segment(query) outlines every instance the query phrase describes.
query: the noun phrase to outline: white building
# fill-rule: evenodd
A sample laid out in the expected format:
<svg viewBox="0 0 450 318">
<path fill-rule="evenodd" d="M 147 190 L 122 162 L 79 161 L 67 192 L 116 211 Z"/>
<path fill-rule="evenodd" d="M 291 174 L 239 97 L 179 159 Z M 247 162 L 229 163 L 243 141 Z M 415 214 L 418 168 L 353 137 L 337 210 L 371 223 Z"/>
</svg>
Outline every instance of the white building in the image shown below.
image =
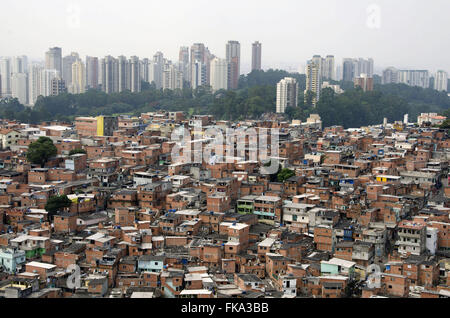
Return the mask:
<svg viewBox="0 0 450 318">
<path fill-rule="evenodd" d="M 326 81 L 322 83 L 321 89 L 330 88 L 336 93 L 334 94 L 340 94 L 344 93 L 344 90 L 339 86 L 341 85 L 333 85 Z"/>
<path fill-rule="evenodd" d="M 45 57 L 45 68 L 48 69 L 56 69 L 59 73 L 61 76 L 63 71 L 62 54 L 62 49 L 58 47 L 53 47 L 55 48 L 51 48 L 46 52 Z"/>
<path fill-rule="evenodd" d="M 182 72 L 180 72 L 177 66 L 173 64 L 169 61 L 168 60 L 164 67 L 162 82 L 162 88 L 165 89 L 174 90 L 183 88 L 183 76 Z"/>
<path fill-rule="evenodd" d="M 38 65 L 31 65 L 29 73 L 29 82 L 28 87 L 29 91 L 28 95 L 29 99 L 29 103 L 30 105 L 34 105 L 37 99 L 41 94 L 41 73 L 43 69 L 42 66 Z"/>
<path fill-rule="evenodd" d="M 277 85 L 277 89 L 276 112 L 279 113 L 285 113 L 286 107 L 297 107 L 298 103 L 298 84 L 296 79 L 290 77 L 286 77 L 280 81 Z"/>
<path fill-rule="evenodd" d="M 421 126 L 425 123 L 431 123 L 432 126 L 437 125 L 441 125 L 446 119 L 446 117 L 442 116 L 440 116 L 436 113 L 421 113 L 420 117 L 419 115 L 418 118 L 418 125 Z"/>
<path fill-rule="evenodd" d="M 431 255 L 435 255 L 437 249 L 438 235 L 438 229 L 436 228 L 431 227 L 427 227 L 426 232 L 427 237 L 426 238 L 426 248 L 430 253 Z"/>
<path fill-rule="evenodd" d="M 28 60 L 27 56 L 17 56 L 19 57 L 14 57 L 12 60 L 11 69 L 11 73 L 27 73 L 28 71 Z"/>
<path fill-rule="evenodd" d="M 13 98 L 17 98 L 21 104 L 26 105 L 28 105 L 28 78 L 27 74 L 23 73 L 13 73 L 11 77 L 11 93 Z"/>
<path fill-rule="evenodd" d="M 398 70 L 393 67 L 389 67 L 383 71 L 382 80 L 382 84 L 385 84 L 398 83 Z"/>
<path fill-rule="evenodd" d="M 79 60 L 79 54 L 72 51 L 71 55 L 67 56 L 62 59 L 62 77 L 64 80 L 69 89 L 72 83 L 72 67 L 75 62 Z"/>
<path fill-rule="evenodd" d="M 327 56 L 324 61 L 322 73 L 322 78 L 325 79 L 332 80 L 336 80 L 336 76 L 335 59 L 333 55 L 327 55 Z"/>
<path fill-rule="evenodd" d="M 202 86 L 206 85 L 206 78 L 207 80 L 206 71 L 206 65 L 197 59 L 192 65 L 191 74 L 191 88 L 194 89 L 199 88 L 197 87 Z"/>
<path fill-rule="evenodd" d="M 141 90 L 141 75 L 140 62 L 139 57 L 135 56 L 131 56 L 128 62 L 130 66 L 129 65 L 130 88 L 131 92 L 140 92 Z"/>
<path fill-rule="evenodd" d="M 227 60 L 223 59 L 215 58 L 211 61 L 210 78 L 211 85 L 213 92 L 223 89 L 225 90 L 228 89 L 228 75 L 229 71 L 228 64 Z"/>
<path fill-rule="evenodd" d="M 426 70 L 399 70 L 397 74 L 397 81 L 398 83 L 402 83 L 411 86 L 416 86 L 424 88 L 428 88 L 429 86 L 430 79 L 429 78 L 429 72 Z"/>
<path fill-rule="evenodd" d="M 226 45 L 226 59 L 229 65 L 228 87 L 231 89 L 237 89 L 240 75 L 240 43 L 237 41 L 229 41 Z"/>
<path fill-rule="evenodd" d="M 60 72 L 54 69 L 42 69 L 40 73 L 40 93 L 38 96 L 40 95 L 45 96 L 51 96 L 52 94 L 52 80 L 60 77 Z"/>
<path fill-rule="evenodd" d="M 307 62 L 306 69 L 306 81 L 305 100 L 306 102 L 307 96 L 307 92 L 310 91 L 314 93 L 312 104 L 315 106 L 319 100 L 320 99 L 321 81 L 322 80 L 321 75 L 321 69 L 319 64 L 313 60 Z"/>
<path fill-rule="evenodd" d="M 439 91 L 443 91 L 447 92 L 448 84 L 448 73 L 444 71 L 440 70 L 436 72 L 434 83 L 434 89 Z"/>
<path fill-rule="evenodd" d="M 85 66 L 83 62 L 79 59 L 73 63 L 72 64 L 72 69 L 71 76 L 72 74 L 71 83 L 69 86 L 69 92 L 73 94 L 80 94 L 85 92 L 86 84 L 86 75 Z"/>
<path fill-rule="evenodd" d="M 99 65 L 98 58 L 96 57 L 87 56 L 86 59 L 86 65 L 85 63 L 86 69 L 86 83 L 87 87 L 92 88 L 97 88 L 99 83 Z"/>
<path fill-rule="evenodd" d="M 0 93 L 1 97 L 9 97 L 11 94 L 11 60 L 8 58 L 1 58 L 0 61 L 0 85 L 1 89 Z"/>
</svg>

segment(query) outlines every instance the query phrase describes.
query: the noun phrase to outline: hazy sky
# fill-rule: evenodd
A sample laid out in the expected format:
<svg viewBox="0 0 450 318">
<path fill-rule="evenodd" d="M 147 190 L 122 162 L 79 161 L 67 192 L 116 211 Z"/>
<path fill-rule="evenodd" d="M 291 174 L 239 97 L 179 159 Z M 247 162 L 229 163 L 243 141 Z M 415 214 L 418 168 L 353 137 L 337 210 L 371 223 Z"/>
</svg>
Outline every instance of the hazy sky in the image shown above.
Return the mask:
<svg viewBox="0 0 450 318">
<path fill-rule="evenodd" d="M 0 56 L 26 55 L 43 59 L 45 51 L 52 46 L 62 46 L 64 56 L 74 51 L 83 55 L 101 56 L 136 55 L 142 58 L 151 56 L 159 50 L 172 60 L 178 60 L 179 46 L 189 46 L 195 42 L 204 42 L 212 53 L 220 57 L 225 57 L 225 43 L 229 40 L 238 40 L 241 44 L 241 56 L 244 72 L 251 61 L 251 43 L 259 39 L 263 46 L 263 68 L 291 66 L 297 69 L 315 54 L 325 55 L 334 53 L 340 65 L 342 57 L 374 57 L 376 68 L 391 66 L 406 68 L 427 69 L 434 72 L 438 69 L 443 69 L 450 73 L 450 0 L 228 0 L 107 0 L 1 0 L 0 21 Z"/>
</svg>

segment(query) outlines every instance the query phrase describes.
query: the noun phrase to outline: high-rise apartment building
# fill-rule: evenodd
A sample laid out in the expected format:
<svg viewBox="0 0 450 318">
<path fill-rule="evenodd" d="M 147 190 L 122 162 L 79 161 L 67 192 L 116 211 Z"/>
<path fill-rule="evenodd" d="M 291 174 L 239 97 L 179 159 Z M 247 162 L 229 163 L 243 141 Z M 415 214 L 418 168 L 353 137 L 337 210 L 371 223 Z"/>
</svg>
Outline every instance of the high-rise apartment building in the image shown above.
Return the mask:
<svg viewBox="0 0 450 318">
<path fill-rule="evenodd" d="M 372 58 L 366 59 L 361 58 L 357 59 L 351 58 L 343 58 L 343 81 L 353 81 L 355 78 L 360 77 L 361 74 L 366 74 L 368 77 L 373 78 L 374 70 L 374 61 Z"/>
<path fill-rule="evenodd" d="M 191 69 L 191 88 L 194 89 L 198 88 L 200 86 L 205 86 L 206 84 L 206 65 L 200 61 L 196 61 L 192 64 Z"/>
<path fill-rule="evenodd" d="M 131 92 L 139 92 L 141 91 L 141 87 L 140 62 L 139 57 L 135 56 L 132 56 L 129 61 L 130 79 L 130 88 Z"/>
<path fill-rule="evenodd" d="M 323 62 L 322 79 L 325 80 L 337 80 L 336 78 L 336 74 L 335 59 L 334 55 L 327 55 Z"/>
<path fill-rule="evenodd" d="M 16 56 L 18 57 L 13 57 L 11 65 L 11 74 L 18 73 L 28 73 L 28 60 L 27 56 Z"/>
<path fill-rule="evenodd" d="M 439 91 L 443 91 L 447 92 L 448 88 L 448 73 L 442 70 L 438 70 L 435 75 L 434 84 L 434 89 Z"/>
<path fill-rule="evenodd" d="M 210 84 L 213 92 L 223 89 L 225 90 L 228 89 L 229 68 L 229 64 L 226 59 L 215 58 L 211 61 L 210 80 Z"/>
<path fill-rule="evenodd" d="M 127 58 L 124 56 L 119 56 L 117 60 L 118 66 L 118 91 L 121 92 L 126 90 L 130 88 L 129 79 L 130 81 L 129 74 L 129 64 Z"/>
<path fill-rule="evenodd" d="M 240 73 L 240 43 L 237 41 L 229 41 L 226 46 L 226 59 L 229 64 L 230 74 L 228 84 L 228 89 L 237 89 L 239 81 Z"/>
<path fill-rule="evenodd" d="M 206 76 L 205 85 L 210 85 L 210 76 L 211 62 L 214 57 L 210 52 L 205 46 L 203 43 L 195 43 L 191 46 L 190 59 L 190 67 L 192 70 L 192 64 L 198 61 L 202 62 L 205 66 L 206 70 Z"/>
<path fill-rule="evenodd" d="M 45 57 L 45 68 L 48 69 L 52 69 L 56 70 L 61 74 L 63 73 L 62 58 L 62 49 L 58 47 L 53 47 L 55 48 L 51 48 L 46 52 Z"/>
<path fill-rule="evenodd" d="M 1 87 L 0 96 L 3 97 L 10 97 L 11 95 L 11 62 L 10 58 L 1 58 L 0 61 L 0 73 Z"/>
<path fill-rule="evenodd" d="M 298 84 L 296 79 L 290 77 L 286 77 L 280 81 L 277 85 L 276 113 L 284 113 L 287 107 L 298 107 Z"/>
<path fill-rule="evenodd" d="M 180 46 L 179 57 L 179 68 L 183 73 L 183 77 L 184 81 L 189 82 L 190 82 L 190 62 L 189 47 L 183 46 L 181 48 Z"/>
<path fill-rule="evenodd" d="M 110 93 L 119 92 L 119 65 L 118 60 L 111 56 L 108 56 L 101 60 L 101 65 L 102 91 L 108 94 Z"/>
<path fill-rule="evenodd" d="M 86 84 L 87 88 L 90 88 L 97 89 L 99 84 L 99 62 L 97 57 L 86 56 Z"/>
<path fill-rule="evenodd" d="M 348 82 L 353 81 L 354 75 L 354 70 L 355 66 L 354 61 L 355 60 L 346 58 L 344 60 L 343 58 L 342 76 L 342 80 Z"/>
<path fill-rule="evenodd" d="M 41 94 L 41 73 L 43 69 L 42 65 L 38 65 L 34 64 L 35 65 L 30 65 L 29 72 L 29 82 L 28 87 L 29 91 L 28 96 L 30 105 L 34 105 L 37 99 Z"/>
<path fill-rule="evenodd" d="M 51 80 L 51 89 L 50 94 L 51 96 L 55 96 L 60 94 L 64 92 L 66 92 L 66 87 L 64 79 L 63 79 L 59 76 L 54 78 Z"/>
<path fill-rule="evenodd" d="M 72 82 L 72 67 L 73 63 L 74 63 L 80 59 L 78 53 L 72 52 L 70 56 L 65 56 L 62 60 L 62 78 L 64 79 L 67 86 L 69 89 Z"/>
<path fill-rule="evenodd" d="M 149 79 L 150 82 L 154 82 L 157 89 L 161 89 L 163 86 L 163 74 L 165 62 L 164 56 L 162 52 L 158 52 L 154 55 L 153 59 L 153 63 L 149 71 Z M 151 78 L 152 81 L 150 81 Z"/>
<path fill-rule="evenodd" d="M 342 65 L 337 65 L 336 68 L 336 79 L 334 80 L 338 81 L 342 81 L 343 77 L 343 72 Z"/>
<path fill-rule="evenodd" d="M 171 61 L 167 61 L 164 66 L 162 88 L 171 90 L 182 89 L 183 87 L 183 76 L 182 72 L 180 72 L 177 66 L 173 64 L 172 63 Z"/>
<path fill-rule="evenodd" d="M 41 95 L 45 97 L 49 96 L 56 95 L 58 87 L 58 82 L 53 82 L 54 79 L 58 79 L 63 80 L 60 76 L 60 72 L 55 69 L 42 69 L 40 72 L 40 94 L 38 95 Z"/>
<path fill-rule="evenodd" d="M 374 84 L 373 79 L 374 78 L 368 77 L 368 75 L 363 73 L 358 78 L 357 76 L 354 80 L 354 85 L 355 87 L 358 86 L 362 88 L 364 92 L 369 91 L 373 91 Z"/>
<path fill-rule="evenodd" d="M 255 70 L 261 70 L 261 66 L 262 48 L 262 44 L 259 42 L 257 41 L 252 44 L 252 71 Z"/>
<path fill-rule="evenodd" d="M 430 80 L 429 76 L 429 72 L 426 70 L 399 70 L 398 73 L 398 83 L 402 83 L 411 86 L 416 86 L 424 88 L 429 88 Z"/>
<path fill-rule="evenodd" d="M 28 77 L 26 73 L 13 73 L 11 77 L 11 94 L 13 98 L 17 98 L 21 104 L 26 105 L 28 105 Z"/>
<path fill-rule="evenodd" d="M 307 96 L 309 91 L 313 93 L 312 103 L 314 107 L 319 100 L 320 96 L 321 84 L 322 80 L 321 79 L 321 70 L 320 65 L 317 65 L 318 61 L 313 59 L 307 62 L 305 73 L 306 73 L 306 84 L 305 97 L 305 101 L 307 100 L 308 96 Z"/>
<path fill-rule="evenodd" d="M 398 71 L 397 69 L 393 67 L 389 67 L 383 71 L 382 80 L 382 84 L 385 84 L 398 83 Z"/>
<path fill-rule="evenodd" d="M 148 82 L 149 82 L 149 68 L 150 60 L 147 58 L 142 59 L 144 60 L 140 60 L 140 73 L 141 81 Z"/>
<path fill-rule="evenodd" d="M 71 79 L 71 83 L 68 87 L 69 92 L 73 94 L 80 94 L 85 92 L 86 90 L 86 71 L 84 63 L 79 59 L 72 63 L 72 69 L 71 73 L 72 77 Z"/>
<path fill-rule="evenodd" d="M 202 43 L 195 43 L 191 46 L 190 61 L 192 63 L 198 61 L 205 62 L 205 55 L 206 49 L 204 44 Z"/>
</svg>

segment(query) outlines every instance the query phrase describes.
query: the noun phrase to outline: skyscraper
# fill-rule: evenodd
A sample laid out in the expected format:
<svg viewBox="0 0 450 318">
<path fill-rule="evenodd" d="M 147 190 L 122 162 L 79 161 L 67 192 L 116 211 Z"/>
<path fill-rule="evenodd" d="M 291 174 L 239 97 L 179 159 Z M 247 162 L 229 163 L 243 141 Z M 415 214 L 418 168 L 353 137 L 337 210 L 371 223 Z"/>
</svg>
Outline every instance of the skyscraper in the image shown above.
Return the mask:
<svg viewBox="0 0 450 318">
<path fill-rule="evenodd" d="M 0 61 L 0 69 L 1 85 L 1 89 L 0 93 L 1 97 L 9 97 L 11 94 L 11 62 L 10 58 L 1 58 Z"/>
<path fill-rule="evenodd" d="M 132 56 L 129 61 L 130 79 L 130 88 L 131 92 L 140 92 L 141 90 L 141 83 L 140 68 L 140 64 L 139 57 L 135 56 Z"/>
<path fill-rule="evenodd" d="M 28 73 L 28 60 L 27 56 L 17 56 L 19 57 L 15 57 L 12 59 L 11 70 L 11 74 L 18 73 Z"/>
<path fill-rule="evenodd" d="M 448 73 L 442 70 L 438 70 L 435 76 L 434 83 L 434 89 L 439 91 L 443 91 L 447 92 L 448 88 Z"/>
<path fill-rule="evenodd" d="M 149 82 L 149 65 L 150 61 L 148 58 L 144 58 L 144 59 L 139 61 L 140 67 L 140 75 L 141 81 L 148 82 Z"/>
<path fill-rule="evenodd" d="M 324 61 L 323 65 L 322 78 L 328 80 L 336 80 L 336 79 L 335 59 L 333 55 L 327 55 L 327 56 Z"/>
<path fill-rule="evenodd" d="M 40 72 L 40 92 L 38 96 L 41 95 L 45 97 L 47 96 L 56 95 L 55 93 L 58 88 L 58 82 L 53 82 L 54 79 L 59 79 L 61 80 L 59 71 L 58 71 L 54 69 L 42 69 Z M 53 89 L 54 87 L 55 85 L 55 89 Z"/>
<path fill-rule="evenodd" d="M 205 86 L 206 84 L 206 65 L 200 61 L 196 60 L 192 65 L 191 76 L 191 88 L 194 89 L 198 88 L 200 86 Z"/>
<path fill-rule="evenodd" d="M 192 75 L 193 64 L 197 62 L 197 61 L 200 62 L 205 65 L 206 71 L 206 77 L 205 84 L 209 86 L 210 70 L 210 53 L 203 43 L 195 43 L 191 46 L 190 59 L 190 65 L 189 67 L 191 71 L 189 73 Z M 191 83 L 191 87 L 193 86 L 192 83 L 192 76 L 189 80 Z"/>
<path fill-rule="evenodd" d="M 257 41 L 252 44 L 252 71 L 255 70 L 261 70 L 261 64 L 262 48 L 262 44 L 259 42 Z"/>
<path fill-rule="evenodd" d="M 355 67 L 354 60 L 349 58 L 345 58 L 343 59 L 342 76 L 342 80 L 348 82 L 353 81 L 354 75 L 354 69 Z"/>
<path fill-rule="evenodd" d="M 74 52 L 72 52 L 70 56 L 65 56 L 62 60 L 62 77 L 65 81 L 67 87 L 71 87 L 70 86 L 72 82 L 72 64 L 79 60 L 79 54 Z"/>
<path fill-rule="evenodd" d="M 196 61 L 200 61 L 204 63 L 205 61 L 205 53 L 206 49 L 203 43 L 195 43 L 191 46 L 190 63 L 194 63 Z"/>
<path fill-rule="evenodd" d="M 48 69 L 53 69 L 58 71 L 60 75 L 63 73 L 62 60 L 62 49 L 58 47 L 53 47 L 55 48 L 51 48 L 46 52 L 45 57 L 45 68 Z"/>
<path fill-rule="evenodd" d="M 86 59 L 86 86 L 89 88 L 97 89 L 98 88 L 99 80 L 99 67 L 98 58 L 96 57 L 87 56 Z"/>
<path fill-rule="evenodd" d="M 119 65 L 118 60 L 110 56 L 108 56 L 101 60 L 102 85 L 102 89 L 106 94 L 117 92 L 119 91 Z"/>
<path fill-rule="evenodd" d="M 229 41 L 226 46 L 226 59 L 230 66 L 230 73 L 228 87 L 230 89 L 237 89 L 239 81 L 240 73 L 240 43 L 237 41 Z"/>
<path fill-rule="evenodd" d="M 86 72 L 84 63 L 79 59 L 72 63 L 72 69 L 71 76 L 72 74 L 71 84 L 67 87 L 69 87 L 69 92 L 73 94 L 80 94 L 85 92 L 86 86 Z"/>
<path fill-rule="evenodd" d="M 30 105 L 34 105 L 37 99 L 41 94 L 41 73 L 43 69 L 41 65 L 32 65 L 30 66 L 29 75 L 29 82 L 28 87 L 29 91 L 28 96 Z"/>
<path fill-rule="evenodd" d="M 398 81 L 398 71 L 397 69 L 393 67 L 389 67 L 383 71 L 382 80 L 382 84 L 386 84 L 397 83 Z"/>
<path fill-rule="evenodd" d="M 153 59 L 152 72 L 149 72 L 149 77 L 152 78 L 153 76 L 153 82 L 154 82 L 157 89 L 161 89 L 163 86 L 163 78 L 162 80 L 165 62 L 164 56 L 162 52 L 158 52 L 154 55 Z"/>
<path fill-rule="evenodd" d="M 59 76 L 57 77 L 56 77 L 51 80 L 50 95 L 55 96 L 60 94 L 64 92 L 66 92 L 66 87 L 64 79 L 63 79 Z"/>
<path fill-rule="evenodd" d="M 365 74 L 372 79 L 374 72 L 374 62 L 372 58 L 367 59 L 360 58 L 356 59 L 352 58 L 343 58 L 343 81 L 353 81 L 355 78 L 360 77 L 361 74 Z"/>
<path fill-rule="evenodd" d="M 28 105 L 28 77 L 26 73 L 13 73 L 11 77 L 11 89 L 12 97 L 18 99 L 20 103 L 24 105 Z"/>
<path fill-rule="evenodd" d="M 314 94 L 312 99 L 312 103 L 314 107 L 320 99 L 321 79 L 321 70 L 319 65 L 313 59 L 307 62 L 306 68 L 305 73 L 306 71 L 306 80 L 305 101 L 306 101 L 308 97 L 308 91 L 312 92 Z"/>
<path fill-rule="evenodd" d="M 224 59 L 214 58 L 211 62 L 210 81 L 212 82 L 210 83 L 213 92 L 223 89 L 225 90 L 228 89 L 229 68 L 229 64 L 226 59 Z"/>
<path fill-rule="evenodd" d="M 286 77 L 280 81 L 277 85 L 276 113 L 284 113 L 287 107 L 298 107 L 298 84 L 296 79 L 290 77 Z"/>
<path fill-rule="evenodd" d="M 168 89 L 172 90 L 181 89 L 183 88 L 183 76 L 182 72 L 180 72 L 177 66 L 173 64 L 172 63 L 171 61 L 167 61 L 164 66 L 163 77 L 163 89 Z"/>
<path fill-rule="evenodd" d="M 127 58 L 124 56 L 119 56 L 117 61 L 118 63 L 118 91 L 121 92 L 126 90 L 130 88 L 130 86 L 128 82 L 129 78 L 127 76 L 128 71 L 128 67 L 129 67 Z"/>
<path fill-rule="evenodd" d="M 180 46 L 179 57 L 179 65 L 180 71 L 184 72 L 183 73 L 183 77 L 184 81 L 189 82 L 190 82 L 190 75 L 191 77 L 190 70 L 190 62 L 189 47 L 183 46 L 181 48 Z"/>
<path fill-rule="evenodd" d="M 398 83 L 402 83 L 411 86 L 416 86 L 424 88 L 428 88 L 430 83 L 429 72 L 426 70 L 399 70 L 398 73 Z"/>
<path fill-rule="evenodd" d="M 373 91 L 374 84 L 373 79 L 366 74 L 362 73 L 360 76 L 355 78 L 354 80 L 354 84 L 355 88 L 357 86 L 361 87 L 364 92 L 369 91 Z"/>
</svg>

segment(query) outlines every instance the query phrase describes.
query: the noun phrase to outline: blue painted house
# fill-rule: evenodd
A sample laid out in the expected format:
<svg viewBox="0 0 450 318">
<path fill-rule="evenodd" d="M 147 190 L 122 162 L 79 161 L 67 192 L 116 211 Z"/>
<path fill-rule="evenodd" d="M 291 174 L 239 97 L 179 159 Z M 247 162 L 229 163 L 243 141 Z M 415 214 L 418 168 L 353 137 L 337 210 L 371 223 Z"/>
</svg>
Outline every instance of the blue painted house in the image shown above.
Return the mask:
<svg viewBox="0 0 450 318">
<path fill-rule="evenodd" d="M 144 255 L 139 257 L 138 262 L 138 271 L 140 272 L 144 271 L 151 272 L 161 272 L 163 269 L 165 262 L 166 258 L 163 256 Z"/>
</svg>

